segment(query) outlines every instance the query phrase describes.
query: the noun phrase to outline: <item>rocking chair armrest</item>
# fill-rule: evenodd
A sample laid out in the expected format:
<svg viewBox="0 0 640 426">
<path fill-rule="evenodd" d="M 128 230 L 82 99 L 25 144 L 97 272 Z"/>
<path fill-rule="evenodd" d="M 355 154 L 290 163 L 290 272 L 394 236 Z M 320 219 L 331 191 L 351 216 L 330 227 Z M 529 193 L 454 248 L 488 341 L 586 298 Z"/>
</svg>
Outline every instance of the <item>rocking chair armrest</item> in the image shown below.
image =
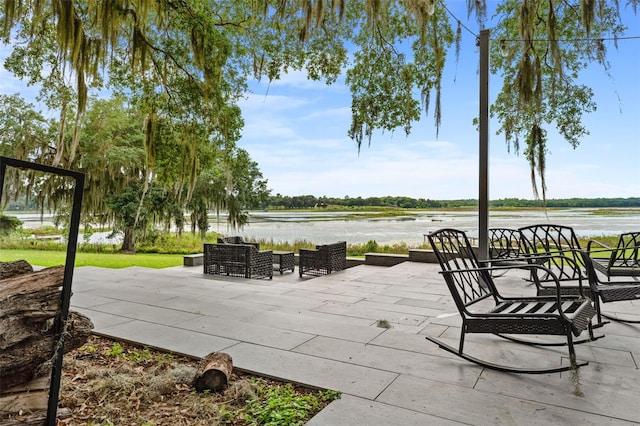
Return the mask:
<svg viewBox="0 0 640 426">
<path fill-rule="evenodd" d="M 558 277 L 550 268 L 538 263 L 519 263 L 514 265 L 509 265 L 474 268 L 469 268 L 454 270 L 440 271 L 441 274 L 456 274 L 472 272 L 486 273 L 489 274 L 493 271 L 520 269 L 528 270 L 537 269 L 542 269 L 555 284 L 556 288 L 556 296 L 546 296 L 548 297 L 555 298 L 559 305 L 562 300 L 566 300 L 571 298 L 566 295 L 562 295 L 560 281 Z M 578 267 L 578 281 L 579 295 L 576 295 L 577 298 L 586 298 L 583 289 L 583 279 L 586 279 Z M 554 255 L 556 256 L 547 255 L 547 258 L 559 257 L 576 265 L 575 260 L 565 256 Z M 505 300 L 510 299 L 502 296 L 496 288 L 495 291 L 498 296 Z"/>
<path fill-rule="evenodd" d="M 611 251 L 615 250 L 615 249 L 608 246 L 601 242 L 596 240 L 590 239 L 587 244 L 587 253 L 596 252 L 602 252 Z M 592 250 L 591 246 L 594 244 L 596 245 L 600 248 L 597 250 Z"/>
</svg>

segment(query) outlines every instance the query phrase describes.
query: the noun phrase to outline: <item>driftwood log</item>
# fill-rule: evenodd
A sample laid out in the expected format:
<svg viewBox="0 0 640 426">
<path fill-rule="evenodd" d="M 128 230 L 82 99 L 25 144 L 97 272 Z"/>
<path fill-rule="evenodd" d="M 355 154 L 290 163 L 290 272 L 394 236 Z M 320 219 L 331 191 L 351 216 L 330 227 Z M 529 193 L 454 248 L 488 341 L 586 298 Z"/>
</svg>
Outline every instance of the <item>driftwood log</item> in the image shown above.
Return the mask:
<svg viewBox="0 0 640 426">
<path fill-rule="evenodd" d="M 231 376 L 233 367 L 232 358 L 229 354 L 220 352 L 215 352 L 209 354 L 201 360 L 197 369 L 193 383 L 194 388 L 199 392 L 210 390 L 215 392 L 219 392 L 225 389 Z"/>
<path fill-rule="evenodd" d="M 16 261 L 4 262 L 0 262 L 0 280 L 8 278 L 26 273 L 33 272 L 33 267 L 25 260 L 18 260 Z"/>
<path fill-rule="evenodd" d="M 45 410 L 48 396 L 48 387 L 51 371 L 51 365 L 59 340 L 57 323 L 60 319 L 64 270 L 63 266 L 44 269 L 36 272 L 29 271 L 22 265 L 24 273 L 0 280 L 0 415 L 6 415 L 20 410 L 29 411 Z M 71 311 L 64 326 L 65 339 L 63 352 L 67 352 L 84 344 L 93 329 L 93 325 L 88 317 Z M 9 268 L 14 272 L 18 268 Z"/>
</svg>

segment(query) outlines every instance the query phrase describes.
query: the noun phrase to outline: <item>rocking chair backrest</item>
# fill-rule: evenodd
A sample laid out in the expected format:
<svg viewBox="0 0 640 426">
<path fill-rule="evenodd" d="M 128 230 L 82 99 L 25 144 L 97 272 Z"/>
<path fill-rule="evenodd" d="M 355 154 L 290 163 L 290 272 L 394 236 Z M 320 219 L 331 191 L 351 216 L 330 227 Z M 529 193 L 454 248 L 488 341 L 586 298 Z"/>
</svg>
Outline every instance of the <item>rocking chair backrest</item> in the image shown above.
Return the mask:
<svg viewBox="0 0 640 426">
<path fill-rule="evenodd" d="M 428 239 L 441 267 L 446 282 L 457 306 L 461 314 L 469 306 L 492 295 L 495 299 L 495 288 L 490 276 L 482 271 L 477 271 L 480 266 L 478 261 L 465 232 L 453 229 L 442 229 L 428 235 Z M 463 271 L 454 273 L 451 271 Z"/>
<path fill-rule="evenodd" d="M 629 233 L 624 233 L 620 235 L 616 249 L 610 258 L 610 267 L 616 266 L 619 267 L 633 267 L 640 268 L 640 232 L 631 232 Z"/>
<path fill-rule="evenodd" d="M 574 232 L 573 228 L 567 226 L 550 224 L 540 224 L 519 228 L 521 236 L 521 251 L 529 255 L 549 254 L 554 255 L 544 265 L 550 269 L 555 273 L 559 280 L 577 280 L 582 276 L 579 266 L 581 262 L 578 252 L 581 248 L 578 240 Z"/>
<path fill-rule="evenodd" d="M 489 255 L 491 260 L 506 260 L 520 257 L 520 233 L 517 229 L 501 228 L 491 228 L 489 231 Z"/>
</svg>

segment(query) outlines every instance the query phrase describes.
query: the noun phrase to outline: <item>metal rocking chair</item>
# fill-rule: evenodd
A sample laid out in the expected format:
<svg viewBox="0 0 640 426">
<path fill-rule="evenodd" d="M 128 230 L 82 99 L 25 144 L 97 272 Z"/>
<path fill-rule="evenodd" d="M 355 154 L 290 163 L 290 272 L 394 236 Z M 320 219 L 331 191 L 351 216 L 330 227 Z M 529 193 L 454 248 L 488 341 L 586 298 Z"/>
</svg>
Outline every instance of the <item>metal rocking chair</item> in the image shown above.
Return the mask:
<svg viewBox="0 0 640 426">
<path fill-rule="evenodd" d="M 431 246 L 435 253 L 442 269 L 442 273 L 462 319 L 461 335 L 458 349 L 430 336 L 426 337 L 441 348 L 464 359 L 490 369 L 507 372 L 537 374 L 567 371 L 589 363 L 576 361 L 573 336 L 578 337 L 583 331 L 588 329 L 590 338 L 584 341 L 594 340 L 591 319 L 597 313 L 589 298 L 561 295 L 559 280 L 555 280 L 557 292 L 555 296 L 503 297 L 497 290 L 491 274 L 494 270 L 509 268 L 509 266 L 490 267 L 486 268 L 481 267 L 465 233 L 455 229 L 442 229 L 428 235 Z M 464 352 L 464 341 L 466 333 L 480 333 L 493 334 L 516 342 L 540 346 L 557 346 L 566 344 L 535 342 L 504 335 L 565 335 L 570 357 L 570 365 L 540 369 L 515 368 L 491 363 L 474 357 Z M 543 269 L 548 276 L 554 276 L 548 268 L 538 264 L 523 264 L 516 266 L 521 269 Z M 490 308 L 485 305 L 492 301 Z M 481 301 L 482 309 L 477 306 Z"/>
<path fill-rule="evenodd" d="M 606 281 L 601 281 L 596 271 L 596 262 L 589 254 L 589 252 L 580 251 L 587 271 L 590 289 L 594 299 L 598 323 L 603 325 L 602 317 L 618 322 L 636 324 L 640 324 L 640 320 L 634 320 L 611 316 L 601 312 L 601 303 L 606 303 L 620 301 L 627 301 L 640 300 L 640 282 L 630 277 L 629 279 L 612 281 L 610 279 Z"/>
<path fill-rule="evenodd" d="M 581 248 L 577 237 L 572 227 L 554 224 L 540 224 L 519 228 L 522 256 L 530 262 L 544 266 L 547 270 L 552 271 L 552 276 L 543 270 L 535 269 L 531 271 L 531 281 L 535 283 L 538 296 L 552 296 L 556 294 L 556 281 L 561 282 L 561 295 L 582 295 L 592 298 L 579 252 Z"/>
</svg>

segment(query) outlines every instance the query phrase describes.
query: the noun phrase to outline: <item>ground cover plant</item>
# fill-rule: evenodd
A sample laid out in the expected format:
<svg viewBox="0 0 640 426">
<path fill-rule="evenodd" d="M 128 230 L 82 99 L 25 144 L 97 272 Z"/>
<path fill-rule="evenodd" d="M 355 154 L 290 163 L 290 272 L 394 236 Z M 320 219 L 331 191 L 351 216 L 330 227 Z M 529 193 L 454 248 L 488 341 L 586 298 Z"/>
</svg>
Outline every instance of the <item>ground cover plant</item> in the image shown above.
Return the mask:
<svg viewBox="0 0 640 426">
<path fill-rule="evenodd" d="M 59 405 L 70 409 L 72 416 L 58 420 L 58 426 L 69 425 L 105 426 L 112 425 L 150 426 L 169 425 L 175 426 L 188 425 L 292 425 L 303 424 L 333 400 L 340 397 L 336 391 L 314 390 L 260 377 L 234 372 L 226 390 L 220 394 L 210 392 L 196 393 L 191 384 L 198 361 L 193 359 L 96 336 L 92 336 L 84 346 L 65 355 Z"/>
</svg>

